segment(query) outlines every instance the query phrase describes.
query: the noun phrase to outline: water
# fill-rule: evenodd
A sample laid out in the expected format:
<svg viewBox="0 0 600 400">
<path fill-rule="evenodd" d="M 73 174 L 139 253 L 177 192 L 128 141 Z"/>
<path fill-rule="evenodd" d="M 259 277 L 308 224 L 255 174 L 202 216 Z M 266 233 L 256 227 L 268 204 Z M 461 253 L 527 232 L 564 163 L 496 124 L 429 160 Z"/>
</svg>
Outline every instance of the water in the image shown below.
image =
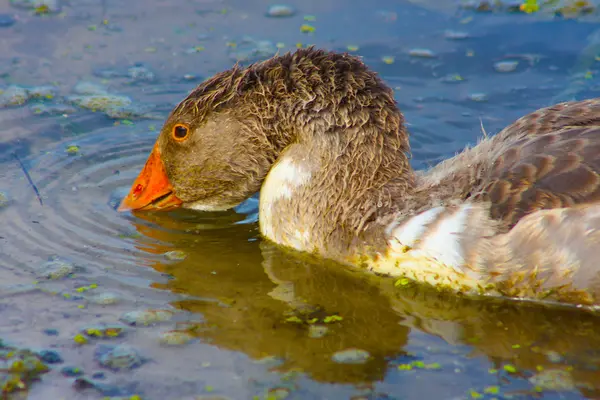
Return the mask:
<svg viewBox="0 0 600 400">
<path fill-rule="evenodd" d="M 242 56 L 257 47 L 243 35 L 292 48 L 299 42 L 343 51 L 350 45 L 392 86 L 410 127 L 414 167 L 425 168 L 476 142 L 483 129 L 491 135 L 521 115 L 560 100 L 596 96 L 597 23 L 553 18 L 538 14 L 476 13 L 454 5 L 417 2 L 314 1 L 289 3 L 299 10 L 293 18 L 272 19 L 264 15 L 271 3 L 264 1 L 86 1 L 64 4 L 60 14 L 39 16 L 2 2 L 0 12 L 16 17 L 13 25 L 0 28 L 0 87 L 54 85 L 58 93 L 44 104 L 57 105 L 81 79 L 102 85 L 109 93 L 130 96 L 134 104 L 147 104 L 153 118 L 112 119 L 100 112 L 78 109 L 46 115 L 32 113 L 32 103 L 0 109 L 0 190 L 9 200 L 0 210 L 0 338 L 21 348 L 55 348 L 65 360 L 31 387 L 29 398 L 102 399 L 102 390 L 76 390 L 59 369 L 65 365 L 79 366 L 88 377 L 100 371 L 127 395 L 138 394 L 145 399 L 190 399 L 198 395 L 226 396 L 233 399 L 258 398 L 338 399 L 343 398 L 395 399 L 524 398 L 597 398 L 600 394 L 600 319 L 581 312 L 506 301 L 473 301 L 415 286 L 395 288 L 394 282 L 275 247 L 259 238 L 256 197 L 229 213 L 170 212 L 135 216 L 114 211 L 145 161 L 167 111 L 202 79 L 233 64 L 232 55 Z M 116 324 L 125 312 L 165 308 L 178 311 L 171 320 L 132 328 L 122 338 L 98 340 L 79 346 L 72 339 L 85 327 L 101 323 Z M 149 362 L 127 373 L 103 370 L 94 359 L 94 347 L 103 342 L 132 344 Z M 41 274 L 43 264 L 55 256 L 77 269 L 68 279 L 46 280 Z M 367 351 L 370 357 L 362 364 L 339 364 L 331 356 L 347 349 Z M 180 347 L 160 344 L 161 335 L 174 329 L 196 338 Z M 42 206 L 12 153 L 22 160 L 41 194 Z M 494 63 L 519 61 L 514 72 L 496 72 Z M 116 304 L 100 305 L 94 296 L 111 293 L 119 300 Z M 410 56 L 409 51 L 422 48 L 432 51 L 434 58 Z M 299 32 L 303 22 L 316 27 L 312 36 Z M 142 65 L 153 74 L 134 74 L 129 68 Z M 57 337 L 43 333 L 56 328 Z"/>
</svg>

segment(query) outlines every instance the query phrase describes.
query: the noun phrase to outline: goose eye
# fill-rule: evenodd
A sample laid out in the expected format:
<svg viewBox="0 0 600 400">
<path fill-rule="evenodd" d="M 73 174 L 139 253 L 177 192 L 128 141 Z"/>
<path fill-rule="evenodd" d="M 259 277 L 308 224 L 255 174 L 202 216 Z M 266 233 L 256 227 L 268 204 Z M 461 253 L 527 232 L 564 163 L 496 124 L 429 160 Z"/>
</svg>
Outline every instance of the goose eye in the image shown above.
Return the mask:
<svg viewBox="0 0 600 400">
<path fill-rule="evenodd" d="M 172 134 L 173 138 L 177 141 L 181 141 L 186 140 L 189 134 L 189 129 L 186 125 L 180 124 L 176 124 L 173 128 Z"/>
</svg>

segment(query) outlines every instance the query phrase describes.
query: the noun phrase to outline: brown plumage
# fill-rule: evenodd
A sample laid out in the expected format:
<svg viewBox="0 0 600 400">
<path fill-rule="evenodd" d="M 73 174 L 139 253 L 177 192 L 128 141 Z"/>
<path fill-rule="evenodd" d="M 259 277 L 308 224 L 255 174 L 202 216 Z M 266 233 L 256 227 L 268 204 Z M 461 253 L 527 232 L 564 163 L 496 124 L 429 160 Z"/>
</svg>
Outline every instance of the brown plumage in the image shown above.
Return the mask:
<svg viewBox="0 0 600 400">
<path fill-rule="evenodd" d="M 408 161 L 410 149 L 403 116 L 394 101 L 393 92 L 356 57 L 313 49 L 304 49 L 243 68 L 235 67 L 204 82 L 174 109 L 162 129 L 153 156 L 161 160 L 165 184 L 160 193 L 129 194 L 121 208 L 159 208 L 166 197 L 187 207 L 205 210 L 229 209 L 261 189 L 260 220 L 262 234 L 274 242 L 380 272 L 446 286 L 458 291 L 555 300 L 589 305 L 600 303 L 600 281 L 593 254 L 600 241 L 596 230 L 600 225 L 600 103 L 596 100 L 560 104 L 528 114 L 494 136 L 425 172 L 413 172 Z M 173 139 L 176 126 L 184 126 L 189 134 L 182 140 Z M 153 181 L 145 169 L 137 180 L 150 187 Z M 424 261 L 421 269 L 414 260 Z"/>
</svg>

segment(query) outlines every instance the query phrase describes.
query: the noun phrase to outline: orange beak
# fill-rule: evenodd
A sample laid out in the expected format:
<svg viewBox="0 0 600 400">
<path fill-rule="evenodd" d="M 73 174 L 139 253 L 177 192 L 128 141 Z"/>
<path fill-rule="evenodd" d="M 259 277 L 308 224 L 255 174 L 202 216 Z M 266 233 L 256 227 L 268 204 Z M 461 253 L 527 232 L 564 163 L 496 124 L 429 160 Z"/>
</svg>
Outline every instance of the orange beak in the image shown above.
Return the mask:
<svg viewBox="0 0 600 400">
<path fill-rule="evenodd" d="M 160 156 L 160 151 L 157 143 L 154 147 L 143 169 L 134 182 L 128 195 L 122 201 L 118 208 L 119 212 L 130 210 L 165 210 L 181 206 L 182 202 L 175 194 L 172 186 L 166 174 L 164 166 Z"/>
</svg>

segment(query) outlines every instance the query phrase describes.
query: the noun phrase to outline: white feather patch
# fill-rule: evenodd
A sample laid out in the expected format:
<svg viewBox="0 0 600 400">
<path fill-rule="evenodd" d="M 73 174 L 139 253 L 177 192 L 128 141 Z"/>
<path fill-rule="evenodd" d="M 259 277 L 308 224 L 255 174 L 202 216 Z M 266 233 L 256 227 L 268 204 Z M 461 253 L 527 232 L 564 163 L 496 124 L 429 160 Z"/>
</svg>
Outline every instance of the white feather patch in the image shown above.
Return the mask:
<svg viewBox="0 0 600 400">
<path fill-rule="evenodd" d="M 410 255 L 432 258 L 438 262 L 459 271 L 465 262 L 462 238 L 467 226 L 468 218 L 474 207 L 470 204 L 463 204 L 454 212 L 448 215 L 439 216 L 446 209 L 442 207 L 435 207 L 409 219 L 406 223 L 394 229 L 391 244 L 392 250 L 398 250 L 398 243 L 402 246 L 409 246 Z"/>
<path fill-rule="evenodd" d="M 410 218 L 407 222 L 395 229 L 392 234 L 395 239 L 403 246 L 408 246 L 413 247 L 417 240 L 421 238 L 426 230 L 428 225 L 435 220 L 440 213 L 444 211 L 445 208 L 440 206 L 428 210 Z"/>
</svg>

